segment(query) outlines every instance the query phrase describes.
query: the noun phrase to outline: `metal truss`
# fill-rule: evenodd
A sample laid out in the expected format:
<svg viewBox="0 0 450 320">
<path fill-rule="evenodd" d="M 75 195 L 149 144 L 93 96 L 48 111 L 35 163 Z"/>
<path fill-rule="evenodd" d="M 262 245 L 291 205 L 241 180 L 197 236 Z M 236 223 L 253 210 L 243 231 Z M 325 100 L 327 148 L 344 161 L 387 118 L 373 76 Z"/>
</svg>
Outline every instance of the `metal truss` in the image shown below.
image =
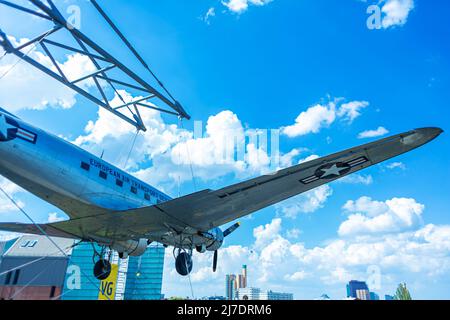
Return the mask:
<svg viewBox="0 0 450 320">
<path fill-rule="evenodd" d="M 15 4 L 9 1 L 0 0 L 0 5 L 4 5 L 33 16 L 41 18 L 53 23 L 53 28 L 37 36 L 28 42 L 16 47 L 11 43 L 4 32 L 0 28 L 0 44 L 4 49 L 6 53 L 13 54 L 38 69 L 57 80 L 86 98 L 136 127 L 139 130 L 147 131 L 139 113 L 139 108 L 150 108 L 183 118 L 190 119 L 190 117 L 179 103 L 170 93 L 150 69 L 146 63 L 95 0 L 89 0 L 96 9 L 132 53 L 156 81 L 158 85 L 162 90 L 160 91 L 139 76 L 84 34 L 69 23 L 63 16 L 51 0 L 46 0 L 46 4 L 40 0 L 28 0 L 35 10 Z M 96 70 L 78 79 L 70 80 L 66 76 L 52 53 L 56 49 L 84 55 L 89 58 Z M 35 60 L 25 53 L 26 49 L 30 50 L 39 45 L 51 61 L 54 68 L 50 68 Z M 79 48 L 54 40 L 50 40 L 49 37 L 61 30 L 67 30 L 75 41 Z M 119 87 L 140 92 L 144 97 L 127 103 L 118 91 Z M 122 101 L 121 105 L 112 107 L 107 97 L 107 89 L 112 89 Z M 81 83 L 88 80 L 95 84 L 95 89 L 89 91 L 86 86 L 82 86 Z M 90 92 L 97 90 L 97 94 Z M 128 114 L 123 112 L 128 109 Z"/>
</svg>

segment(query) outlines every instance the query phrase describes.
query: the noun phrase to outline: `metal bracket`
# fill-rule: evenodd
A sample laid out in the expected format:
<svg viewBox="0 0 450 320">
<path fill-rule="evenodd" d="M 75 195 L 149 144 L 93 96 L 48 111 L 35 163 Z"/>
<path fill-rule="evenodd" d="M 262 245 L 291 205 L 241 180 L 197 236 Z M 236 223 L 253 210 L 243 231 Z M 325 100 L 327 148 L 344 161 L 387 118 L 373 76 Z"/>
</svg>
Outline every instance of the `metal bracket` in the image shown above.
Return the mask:
<svg viewBox="0 0 450 320">
<path fill-rule="evenodd" d="M 37 10 L 33 10 L 4 0 L 0 0 L 0 4 L 20 11 L 24 13 L 53 22 L 52 29 L 15 48 L 0 28 L 0 44 L 7 53 L 12 54 L 60 82 L 89 100 L 112 113 L 140 130 L 147 131 L 138 109 L 143 108 L 148 108 L 173 115 L 182 118 L 190 119 L 190 117 L 179 103 L 164 86 L 141 57 L 102 9 L 95 0 L 89 0 L 127 47 L 156 81 L 162 91 L 158 90 L 114 57 L 99 45 L 73 26 L 69 24 L 51 0 L 46 0 L 48 5 L 39 0 L 28 0 Z M 56 49 L 62 49 L 73 54 L 77 53 L 88 57 L 97 70 L 74 80 L 69 80 L 58 64 L 52 51 Z M 54 68 L 50 68 L 24 54 L 22 50 L 39 44 L 52 63 Z M 67 45 L 56 40 L 47 39 L 52 35 L 62 30 L 68 31 L 79 47 Z M 118 91 L 118 86 L 144 93 L 145 97 L 129 102 L 125 101 Z M 115 107 L 111 106 L 108 99 L 108 88 L 112 90 L 121 100 L 123 104 Z M 92 80 L 96 88 L 89 90 L 79 84 L 87 80 Z M 112 71 L 116 72 L 114 77 L 110 76 Z M 128 114 L 122 111 L 128 110 Z M 96 91 L 96 95 L 91 91 Z"/>
</svg>

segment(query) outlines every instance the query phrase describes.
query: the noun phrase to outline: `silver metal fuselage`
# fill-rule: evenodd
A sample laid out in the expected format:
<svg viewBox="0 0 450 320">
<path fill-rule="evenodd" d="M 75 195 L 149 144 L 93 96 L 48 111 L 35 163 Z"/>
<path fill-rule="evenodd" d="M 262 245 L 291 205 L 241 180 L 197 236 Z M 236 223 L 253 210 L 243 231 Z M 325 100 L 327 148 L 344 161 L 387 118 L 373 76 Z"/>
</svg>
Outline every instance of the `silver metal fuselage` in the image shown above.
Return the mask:
<svg viewBox="0 0 450 320">
<path fill-rule="evenodd" d="M 151 186 L 103 160 L 55 135 L 48 133 L 6 113 L 0 111 L 0 115 L 14 120 L 18 127 L 36 135 L 35 143 L 16 137 L 6 141 L 0 141 L 0 174 L 37 196 L 61 209 L 72 218 L 84 217 L 103 211 L 109 211 L 133 209 L 151 205 L 169 200 L 168 196 Z"/>
</svg>

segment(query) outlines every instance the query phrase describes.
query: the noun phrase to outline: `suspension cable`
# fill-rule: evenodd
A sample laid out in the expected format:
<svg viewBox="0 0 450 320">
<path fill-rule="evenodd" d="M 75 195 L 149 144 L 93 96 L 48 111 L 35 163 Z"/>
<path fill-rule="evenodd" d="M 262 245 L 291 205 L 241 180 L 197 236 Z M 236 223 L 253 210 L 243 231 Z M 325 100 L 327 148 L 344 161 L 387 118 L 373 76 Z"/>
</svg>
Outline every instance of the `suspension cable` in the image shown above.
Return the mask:
<svg viewBox="0 0 450 320">
<path fill-rule="evenodd" d="M 36 263 L 45 259 L 51 257 L 55 254 L 59 252 L 59 250 L 57 251 L 52 253 L 46 256 L 40 257 L 36 259 L 23 264 L 9 269 L 5 271 L 0 273 L 0 277 L 7 274 L 8 273 L 16 270 L 21 269 Z M 75 246 L 76 244 L 65 248 L 68 249 L 69 249 Z"/>
<path fill-rule="evenodd" d="M 46 270 L 44 267 L 40 272 L 31 279 L 27 284 L 22 287 L 17 291 L 8 299 L 13 300 L 15 300 L 13 299 L 27 288 L 45 272 Z M 56 259 L 51 263 L 51 267 L 55 265 L 57 261 Z"/>
<path fill-rule="evenodd" d="M 51 33 L 53 32 L 53 29 L 51 29 L 38 41 L 35 42 L 25 54 L 25 57 L 29 57 L 28 56 L 36 47 L 39 44 Z M 18 58 L 18 60 L 8 69 L 0 76 L 0 80 L 2 80 L 7 75 L 23 60 L 22 58 Z M 0 60 L 4 58 L 6 56 L 7 52 L 5 50 L 5 52 L 1 58 L 0 59 Z"/>
<path fill-rule="evenodd" d="M 32 217 L 20 206 L 18 204 L 0 185 L 0 190 L 5 196 L 20 212 L 24 214 L 37 229 L 55 246 L 64 256 L 70 259 L 70 258 L 62 248 L 52 239 L 40 225 L 36 223 Z M 83 270 L 80 270 L 84 277 L 85 276 L 99 291 L 101 290 L 99 286 L 94 282 L 90 278 Z M 108 296 L 108 300 L 110 300 Z"/>
<path fill-rule="evenodd" d="M 196 182 L 196 180 L 193 167 L 193 163 L 192 161 L 190 152 L 188 142 L 186 142 L 186 150 L 187 152 L 190 169 L 192 179 L 194 187 L 194 191 L 196 191 L 198 190 Z M 180 116 L 180 121 L 182 129 L 185 130 L 184 128 L 183 119 L 182 120 Z"/>
<path fill-rule="evenodd" d="M 140 131 L 138 130 L 137 130 L 134 136 L 131 147 L 128 154 L 124 164 L 124 168 L 125 170 L 128 164 L 129 159 L 133 150 L 138 136 Z"/>
</svg>

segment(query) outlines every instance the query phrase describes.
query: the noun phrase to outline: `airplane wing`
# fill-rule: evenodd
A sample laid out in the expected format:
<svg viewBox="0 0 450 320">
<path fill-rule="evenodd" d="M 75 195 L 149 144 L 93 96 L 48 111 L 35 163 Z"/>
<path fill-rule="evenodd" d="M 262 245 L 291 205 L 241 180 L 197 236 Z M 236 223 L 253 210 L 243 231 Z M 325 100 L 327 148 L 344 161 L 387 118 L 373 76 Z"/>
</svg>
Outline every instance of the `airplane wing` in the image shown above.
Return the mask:
<svg viewBox="0 0 450 320">
<path fill-rule="evenodd" d="M 49 225 L 52 230 L 56 230 L 83 238 L 108 239 L 132 239 L 145 238 L 160 242 L 167 231 L 174 231 L 179 234 L 195 234 L 199 231 L 206 231 L 212 228 L 217 227 L 259 210 L 315 188 L 412 150 L 425 144 L 432 140 L 443 132 L 438 128 L 423 128 L 390 137 L 314 160 L 281 170 L 269 175 L 265 175 L 218 190 L 205 190 L 153 206 L 81 218 Z M 4 229 L 1 223 L 0 229 Z"/>
</svg>

